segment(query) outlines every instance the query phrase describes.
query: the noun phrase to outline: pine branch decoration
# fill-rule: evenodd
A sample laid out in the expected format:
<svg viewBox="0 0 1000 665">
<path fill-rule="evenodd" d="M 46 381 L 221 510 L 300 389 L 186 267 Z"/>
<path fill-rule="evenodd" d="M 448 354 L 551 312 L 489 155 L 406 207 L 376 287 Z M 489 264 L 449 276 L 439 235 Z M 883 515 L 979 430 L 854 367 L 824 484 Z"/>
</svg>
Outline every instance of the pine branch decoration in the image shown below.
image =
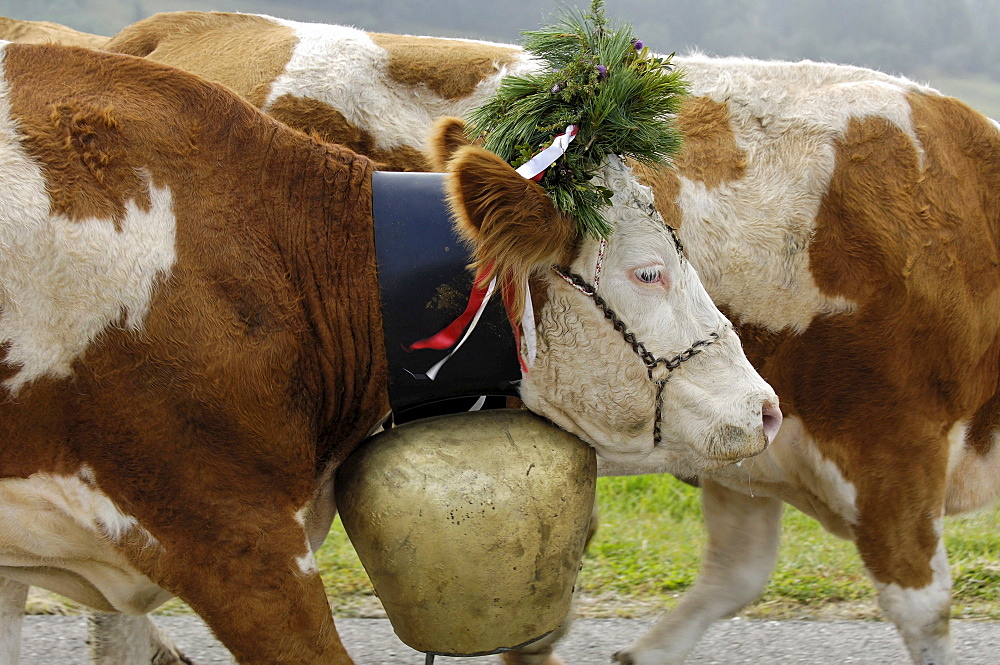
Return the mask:
<svg viewBox="0 0 1000 665">
<path fill-rule="evenodd" d="M 672 120 L 689 88 L 669 58 L 656 57 L 634 36 L 630 25 L 609 25 L 604 17 L 603 0 L 592 0 L 590 12 L 584 15 L 577 9 L 567 11 L 560 22 L 536 31 L 522 32 L 524 50 L 545 65 L 539 74 L 505 77 L 494 97 L 467 115 L 469 138 L 484 138 L 484 147 L 518 167 L 574 123 L 580 131 L 566 153 L 548 169 L 540 182 L 557 208 L 575 218 L 581 233 L 606 238 L 611 232 L 600 211 L 610 204 L 611 192 L 590 182 L 607 154 L 615 154 L 646 165 L 668 164 L 681 145 L 681 134 Z"/>
</svg>

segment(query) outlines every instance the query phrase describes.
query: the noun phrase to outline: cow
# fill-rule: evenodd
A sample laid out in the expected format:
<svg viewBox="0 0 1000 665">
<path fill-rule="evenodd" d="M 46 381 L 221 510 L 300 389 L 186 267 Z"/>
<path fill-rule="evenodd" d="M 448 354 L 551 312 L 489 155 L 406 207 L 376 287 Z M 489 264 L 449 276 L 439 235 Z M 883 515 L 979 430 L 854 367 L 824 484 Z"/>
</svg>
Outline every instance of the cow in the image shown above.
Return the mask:
<svg viewBox="0 0 1000 665">
<path fill-rule="evenodd" d="M 0 39 L 8 41 L 24 43 L 53 43 L 99 49 L 106 43 L 108 37 L 81 32 L 66 26 L 51 22 L 43 21 L 18 20 L 0 16 Z"/>
<path fill-rule="evenodd" d="M 955 662 L 949 634 L 950 575 L 942 539 L 942 517 L 988 504 L 1000 493 L 1000 449 L 995 442 L 1000 413 L 1000 316 L 998 278 L 998 125 L 959 102 L 915 82 L 863 68 L 810 62 L 775 62 L 693 55 L 673 58 L 691 84 L 691 95 L 677 117 L 687 139 L 674 168 L 641 171 L 666 222 L 678 228 L 712 298 L 736 325 L 752 362 L 778 391 L 786 418 L 775 442 L 764 454 L 737 468 L 680 477 L 701 485 L 709 542 L 699 580 L 676 609 L 617 659 L 641 665 L 681 662 L 712 621 L 734 612 L 759 594 L 775 563 L 782 506 L 785 501 L 814 517 L 830 532 L 854 542 L 877 589 L 880 607 L 899 630 L 915 664 Z M 248 97 L 284 121 L 369 151 L 392 168 L 408 168 L 427 125 L 439 113 L 460 113 L 490 93 L 504 74 L 531 71 L 531 63 L 516 47 L 456 40 L 382 35 L 339 26 L 316 26 L 263 17 L 179 14 L 158 15 L 123 29 L 107 46 L 203 72 L 221 66 L 200 39 L 212 39 L 240 54 L 250 50 L 272 75 Z M 601 462 L 605 474 L 676 471 L 670 460 L 652 455 L 637 466 Z M 261 33 L 269 35 L 270 57 L 259 46 Z"/>
<path fill-rule="evenodd" d="M 137 56 L 174 66 L 226 85 L 270 115 L 289 125 L 349 147 L 375 160 L 383 171 L 425 171 L 433 166 L 426 154 L 426 138 L 433 122 L 441 116 L 460 116 L 494 92 L 505 75 L 532 72 L 537 66 L 519 50 L 508 45 L 470 40 L 442 39 L 367 32 L 352 27 L 298 22 L 254 14 L 183 11 L 156 14 L 122 29 L 103 46 L 108 51 Z"/>
<path fill-rule="evenodd" d="M 1000 224 L 1000 126 L 962 103 L 907 80 L 856 67 L 691 57 L 681 64 L 692 83 L 692 97 L 681 116 L 689 144 L 675 174 L 663 171 L 650 178 L 666 220 L 678 224 L 714 301 L 735 320 L 751 361 L 777 389 L 786 419 L 768 452 L 733 472 L 722 469 L 699 476 L 709 540 L 698 579 L 681 603 L 617 660 L 638 665 L 681 662 L 711 622 L 735 612 L 760 594 L 776 562 L 782 501 L 816 518 L 831 533 L 853 541 L 876 588 L 880 607 L 899 630 L 914 664 L 939 665 L 957 662 L 949 630 L 951 576 L 943 540 L 943 517 L 987 506 L 1000 492 Z M 643 471 L 669 470 L 652 456 L 638 466 Z"/>
<path fill-rule="evenodd" d="M 0 459 L 0 567 L 6 603 L 27 585 L 40 585 L 101 611 L 143 615 L 174 595 L 188 602 L 240 663 L 352 663 L 336 631 L 312 551 L 324 537 L 336 512 L 330 494 L 334 470 L 390 413 L 372 217 L 372 160 L 279 123 L 219 84 L 148 60 L 82 48 L 3 42 L 0 53 L 0 346 L 3 350 L 0 434 L 7 445 Z M 446 161 L 450 207 L 476 261 L 516 288 L 530 276 L 533 298 L 512 297 L 512 320 L 519 321 L 517 306 L 530 307 L 537 323 L 537 352 L 519 385 L 524 405 L 581 437 L 601 455 L 628 465 L 663 447 L 672 448 L 679 468 L 704 472 L 762 453 L 781 422 L 774 393 L 749 364 L 730 325 L 712 302 L 652 203 L 652 193 L 612 154 L 595 177 L 614 193 L 604 217 L 615 232 L 605 242 L 581 233 L 540 188 L 494 154 L 455 139 L 465 132 L 458 121 L 445 121 L 434 142 Z M 658 358 L 687 357 L 666 382 L 657 385 L 630 339 Z M 603 310 L 566 275 L 592 283 L 600 270 Z M 6 615 L 0 652 L 16 660 L 17 634 Z M 695 356 L 688 353 L 702 339 L 715 340 Z M 621 328 L 608 323 L 605 311 L 615 311 Z"/>
</svg>

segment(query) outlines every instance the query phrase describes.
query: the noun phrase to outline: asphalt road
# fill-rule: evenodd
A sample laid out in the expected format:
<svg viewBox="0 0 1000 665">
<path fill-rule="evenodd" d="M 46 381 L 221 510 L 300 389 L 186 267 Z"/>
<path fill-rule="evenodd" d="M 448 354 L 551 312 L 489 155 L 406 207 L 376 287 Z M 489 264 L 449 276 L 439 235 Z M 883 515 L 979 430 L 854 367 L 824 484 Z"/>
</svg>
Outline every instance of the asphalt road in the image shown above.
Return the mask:
<svg viewBox="0 0 1000 665">
<path fill-rule="evenodd" d="M 731 665 L 753 664 L 840 665 L 847 663 L 870 665 L 903 665 L 909 662 L 901 640 L 890 625 L 878 622 L 730 621 L 715 624 L 688 661 L 692 665 L 724 664 Z M 27 616 L 23 632 L 21 665 L 87 665 L 84 619 L 77 617 L 50 616 Z M 607 665 L 613 652 L 629 644 L 650 625 L 649 621 L 617 619 L 579 620 L 558 651 L 568 665 Z M 424 656 L 400 643 L 386 619 L 338 619 L 337 625 L 345 644 L 359 665 L 424 665 Z M 231 661 L 227 651 L 215 640 L 197 617 L 156 617 L 157 621 L 198 665 L 229 665 Z M 953 622 L 953 633 L 962 665 L 1000 665 L 1000 622 Z M 437 657 L 437 665 L 497 663 L 496 657 L 466 658 Z"/>
</svg>

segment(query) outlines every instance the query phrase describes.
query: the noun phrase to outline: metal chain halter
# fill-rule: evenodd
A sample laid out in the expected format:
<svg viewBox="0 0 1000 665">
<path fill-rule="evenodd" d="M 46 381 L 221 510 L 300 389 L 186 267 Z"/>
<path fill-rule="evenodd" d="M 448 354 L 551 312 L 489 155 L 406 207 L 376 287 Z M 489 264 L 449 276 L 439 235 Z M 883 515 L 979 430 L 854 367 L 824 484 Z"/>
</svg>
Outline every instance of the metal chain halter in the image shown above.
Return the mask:
<svg viewBox="0 0 1000 665">
<path fill-rule="evenodd" d="M 662 439 L 661 426 L 664 387 L 676 368 L 699 353 L 705 348 L 720 339 L 720 332 L 713 332 L 705 339 L 696 342 L 683 352 L 671 358 L 655 357 L 637 337 L 627 327 L 601 296 L 596 293 L 596 287 L 591 285 L 583 278 L 566 267 L 553 265 L 552 270 L 573 287 L 593 300 L 594 304 L 603 312 L 604 316 L 622 336 L 624 340 L 640 358 L 646 367 L 649 379 L 656 387 L 656 407 L 653 436 L 654 446 L 659 445 Z M 661 365 L 667 370 L 666 375 L 659 378 L 654 378 L 654 371 Z M 675 236 L 675 241 L 679 243 Z"/>
</svg>

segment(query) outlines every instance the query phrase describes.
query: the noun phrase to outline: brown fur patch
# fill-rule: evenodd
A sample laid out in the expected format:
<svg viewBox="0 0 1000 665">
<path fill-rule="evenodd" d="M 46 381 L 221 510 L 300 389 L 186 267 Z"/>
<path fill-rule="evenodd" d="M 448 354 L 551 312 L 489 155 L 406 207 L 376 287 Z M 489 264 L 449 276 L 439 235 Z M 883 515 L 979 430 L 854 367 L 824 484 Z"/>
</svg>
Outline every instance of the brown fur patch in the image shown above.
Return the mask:
<svg viewBox="0 0 1000 665">
<path fill-rule="evenodd" d="M 676 171 L 672 168 L 663 166 L 659 167 L 652 167 L 630 161 L 629 165 L 640 183 L 649 187 L 652 191 L 656 207 L 666 224 L 676 229 L 681 227 L 683 216 L 677 201 L 680 191 L 680 181 Z"/>
<path fill-rule="evenodd" d="M 520 51 L 509 47 L 478 43 L 469 41 L 377 33 L 368 33 L 374 43 L 389 53 L 388 73 L 395 81 L 412 86 L 424 85 L 445 99 L 453 100 L 470 96 L 482 80 L 500 71 L 502 67 L 517 61 L 520 57 Z"/>
<path fill-rule="evenodd" d="M 991 451 L 995 443 L 995 438 L 1000 430 L 1000 392 L 997 392 L 974 414 L 965 442 L 978 454 L 984 456 Z"/>
<path fill-rule="evenodd" d="M 677 125 L 683 136 L 684 142 L 675 162 L 676 170 L 692 181 L 703 183 L 707 188 L 715 188 L 725 183 L 739 180 L 744 177 L 747 166 L 747 157 L 744 151 L 737 146 L 730 122 L 728 107 L 707 97 L 693 97 L 686 99 L 677 117 Z"/>
<path fill-rule="evenodd" d="M 513 284 L 516 291 L 513 315 L 519 320 L 524 304 L 524 283 L 538 267 L 556 262 L 576 243 L 576 229 L 571 219 L 557 211 L 543 189 L 536 183 L 522 177 L 508 164 L 495 154 L 474 146 L 465 146 L 458 151 L 448 164 L 446 180 L 450 204 L 459 233 L 474 245 L 475 267 L 483 270 L 494 264 L 487 276 L 497 275 L 499 284 Z"/>
<path fill-rule="evenodd" d="M 46 122 L 36 124 L 31 118 L 22 122 L 21 129 L 27 149 L 46 164 L 47 190 L 51 200 L 51 211 L 78 220 L 93 218 L 113 219 L 119 227 L 124 218 L 126 201 L 134 201 L 145 211 L 150 206 L 149 193 L 139 171 L 140 166 L 130 160 L 113 108 L 75 99 L 69 99 L 52 105 Z M 12 91 L 13 104 L 19 104 L 18 97 L 25 89 L 18 87 Z"/>
<path fill-rule="evenodd" d="M 913 95 L 910 99 L 922 157 L 906 134 L 890 122 L 872 117 L 850 120 L 845 136 L 835 144 L 836 167 L 820 208 L 809 257 L 815 283 L 827 294 L 844 296 L 859 304 L 855 313 L 817 318 L 801 336 L 765 335 L 759 341 L 743 327 L 744 342 L 765 376 L 781 396 L 783 411 L 801 417 L 808 431 L 822 443 L 824 456 L 836 463 L 857 490 L 859 519 L 855 532 L 858 548 L 875 579 L 909 588 L 923 587 L 933 579 L 929 563 L 939 541 L 932 522 L 944 504 L 948 451 L 947 434 L 958 420 L 969 418 L 995 394 L 1000 360 L 1000 278 L 997 248 L 1000 243 L 1000 141 L 988 122 L 956 101 L 933 96 Z"/>
<path fill-rule="evenodd" d="M 433 170 L 443 172 L 447 169 L 447 163 L 461 147 L 472 144 L 465 135 L 465 124 L 460 118 L 446 117 L 435 122 L 428 139 L 428 160 Z"/>
<path fill-rule="evenodd" d="M 408 146 L 399 146 L 386 150 L 376 148 L 374 137 L 367 132 L 354 126 L 337 110 L 318 100 L 287 95 L 283 95 L 277 99 L 266 109 L 267 113 L 290 126 L 307 132 L 326 142 L 337 143 L 369 157 L 378 164 L 379 169 L 394 171 L 427 171 L 429 166 L 427 159 L 420 151 Z"/>
<path fill-rule="evenodd" d="M 45 21 L 35 21 L 17 20 L 0 16 L 0 39 L 22 43 L 33 43 L 38 44 L 51 43 L 92 48 L 100 48 L 108 41 L 107 37 L 81 32 L 62 25 Z"/>
<path fill-rule="evenodd" d="M 689 97 L 683 104 L 677 117 L 677 125 L 684 137 L 681 150 L 675 159 L 673 167 L 653 169 L 639 165 L 635 171 L 641 182 L 652 188 L 657 207 L 667 224 L 675 228 L 681 228 L 682 214 L 676 202 L 681 189 L 678 174 L 692 181 L 704 184 L 708 188 L 715 188 L 725 183 L 739 180 L 744 178 L 748 163 L 747 155 L 736 143 L 727 106 L 706 97 Z"/>
<path fill-rule="evenodd" d="M 262 106 L 275 78 L 283 72 L 297 43 L 297 37 L 293 29 L 261 16 L 220 12 L 170 12 L 157 14 L 126 27 L 110 39 L 104 46 L 106 51 L 138 56 L 180 68 L 231 88 L 258 108 Z"/>
</svg>

